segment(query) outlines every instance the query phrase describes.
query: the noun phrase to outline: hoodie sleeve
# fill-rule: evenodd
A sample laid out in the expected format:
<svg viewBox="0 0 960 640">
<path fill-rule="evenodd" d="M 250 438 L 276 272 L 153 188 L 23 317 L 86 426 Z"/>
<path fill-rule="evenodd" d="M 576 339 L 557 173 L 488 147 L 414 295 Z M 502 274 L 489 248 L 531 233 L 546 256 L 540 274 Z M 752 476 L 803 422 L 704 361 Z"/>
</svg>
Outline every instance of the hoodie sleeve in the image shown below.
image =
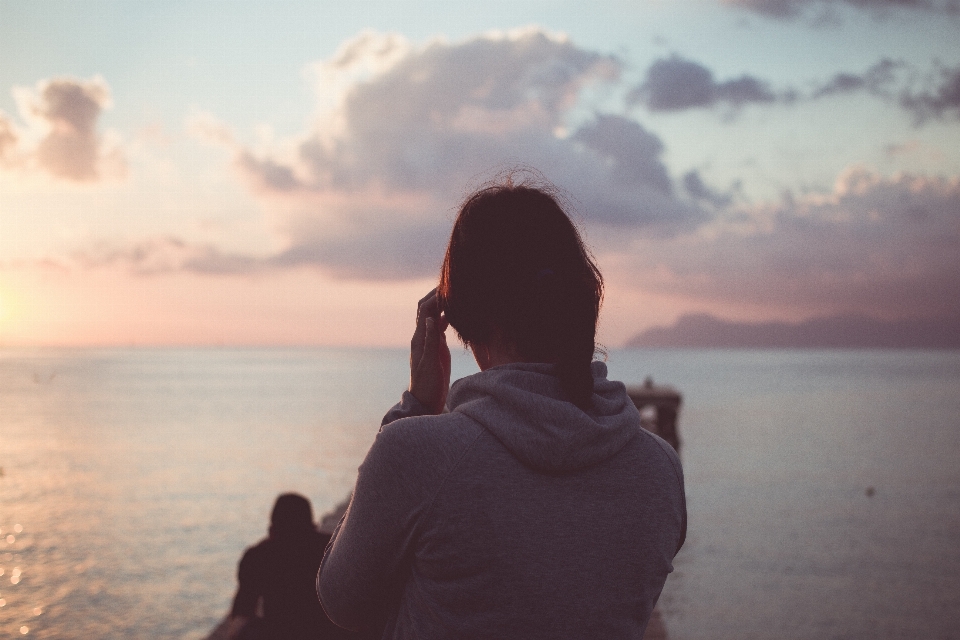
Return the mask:
<svg viewBox="0 0 960 640">
<path fill-rule="evenodd" d="M 408 391 L 404 391 L 401 397 L 401 401 L 392 407 L 384 416 L 381 423 L 381 428 L 399 419 L 409 417 L 425 415 L 427 412 L 421 403 L 413 394 Z"/>
<path fill-rule="evenodd" d="M 318 595 L 329 618 L 339 626 L 353 630 L 367 630 L 382 624 L 386 609 L 396 602 L 409 575 L 418 536 L 435 497 L 450 473 L 479 432 L 472 429 L 466 434 L 452 426 L 453 415 L 447 414 L 442 416 L 423 416 L 389 423 L 382 428 L 360 468 L 352 499 L 327 548 L 317 579 Z"/>
</svg>

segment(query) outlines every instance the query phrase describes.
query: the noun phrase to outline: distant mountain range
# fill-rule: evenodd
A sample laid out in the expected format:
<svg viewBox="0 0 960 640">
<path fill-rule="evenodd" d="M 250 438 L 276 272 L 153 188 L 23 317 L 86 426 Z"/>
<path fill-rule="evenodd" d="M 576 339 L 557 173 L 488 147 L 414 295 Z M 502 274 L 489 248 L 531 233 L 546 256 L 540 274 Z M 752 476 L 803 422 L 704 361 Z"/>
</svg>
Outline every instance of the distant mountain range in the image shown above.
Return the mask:
<svg viewBox="0 0 960 640">
<path fill-rule="evenodd" d="M 796 323 L 775 322 L 757 323 L 732 322 L 705 314 L 683 315 L 671 327 L 654 327 L 644 331 L 627 342 L 628 347 L 747 348 L 888 348 L 960 349 L 960 319 L 883 321 L 863 316 L 839 316 L 815 318 Z"/>
</svg>

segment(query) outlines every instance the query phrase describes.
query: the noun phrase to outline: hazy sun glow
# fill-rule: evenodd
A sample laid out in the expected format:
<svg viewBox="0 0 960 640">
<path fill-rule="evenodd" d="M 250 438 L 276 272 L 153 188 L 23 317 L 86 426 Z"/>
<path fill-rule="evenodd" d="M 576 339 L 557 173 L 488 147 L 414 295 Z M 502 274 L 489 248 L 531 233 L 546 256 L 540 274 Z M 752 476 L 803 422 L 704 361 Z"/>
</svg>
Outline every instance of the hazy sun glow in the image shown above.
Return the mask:
<svg viewBox="0 0 960 640">
<path fill-rule="evenodd" d="M 0 289 L 0 322 L 5 322 L 12 321 L 16 314 L 16 305 L 14 297 L 11 293 L 3 289 Z"/>
</svg>

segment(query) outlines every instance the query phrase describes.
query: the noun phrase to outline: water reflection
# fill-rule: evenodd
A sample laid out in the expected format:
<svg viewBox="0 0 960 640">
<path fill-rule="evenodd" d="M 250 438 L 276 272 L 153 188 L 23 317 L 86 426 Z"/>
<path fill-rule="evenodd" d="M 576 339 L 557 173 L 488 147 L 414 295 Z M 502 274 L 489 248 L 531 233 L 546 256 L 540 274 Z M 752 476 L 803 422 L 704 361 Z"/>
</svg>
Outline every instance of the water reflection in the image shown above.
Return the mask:
<svg viewBox="0 0 960 640">
<path fill-rule="evenodd" d="M 347 494 L 384 411 L 409 379 L 408 354 L 402 351 L 230 350 L 41 352 L 37 356 L 0 358 L 0 416 L 5 474 L 0 475 L 0 561 L 9 579 L 14 565 L 32 574 L 17 587 L 1 581 L 0 638 L 12 638 L 28 619 L 30 635 L 46 638 L 196 638 L 210 630 L 227 610 L 235 581 L 236 559 L 246 544 L 261 534 L 264 508 L 282 490 L 298 489 L 323 512 Z M 691 536 L 661 599 L 669 635 L 686 640 L 777 637 L 956 637 L 960 566 L 955 540 L 960 527 L 958 387 L 960 357 L 948 354 L 788 354 L 639 352 L 611 355 L 612 377 L 639 382 L 651 371 L 677 384 L 689 399 L 681 426 L 687 430 L 685 458 L 691 514 Z M 58 362 L 57 385 L 33 385 L 28 366 L 38 359 Z M 43 616 L 30 614 L 42 602 Z"/>
</svg>

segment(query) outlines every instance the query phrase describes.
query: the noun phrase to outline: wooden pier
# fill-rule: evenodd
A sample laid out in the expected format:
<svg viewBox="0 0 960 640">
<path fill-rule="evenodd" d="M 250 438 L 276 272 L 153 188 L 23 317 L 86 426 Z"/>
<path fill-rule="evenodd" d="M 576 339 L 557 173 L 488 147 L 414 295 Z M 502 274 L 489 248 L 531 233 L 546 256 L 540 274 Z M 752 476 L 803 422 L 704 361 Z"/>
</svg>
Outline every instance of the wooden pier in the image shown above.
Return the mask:
<svg viewBox="0 0 960 640">
<path fill-rule="evenodd" d="M 682 396 L 676 389 L 670 386 L 659 386 L 654 384 L 652 377 L 647 377 L 643 384 L 638 386 L 628 386 L 627 391 L 629 396 L 642 415 L 642 426 L 667 441 L 679 453 L 681 444 L 677 421 L 680 407 L 682 403 Z M 649 420 L 643 410 L 650 406 L 655 412 L 655 418 Z"/>
</svg>

